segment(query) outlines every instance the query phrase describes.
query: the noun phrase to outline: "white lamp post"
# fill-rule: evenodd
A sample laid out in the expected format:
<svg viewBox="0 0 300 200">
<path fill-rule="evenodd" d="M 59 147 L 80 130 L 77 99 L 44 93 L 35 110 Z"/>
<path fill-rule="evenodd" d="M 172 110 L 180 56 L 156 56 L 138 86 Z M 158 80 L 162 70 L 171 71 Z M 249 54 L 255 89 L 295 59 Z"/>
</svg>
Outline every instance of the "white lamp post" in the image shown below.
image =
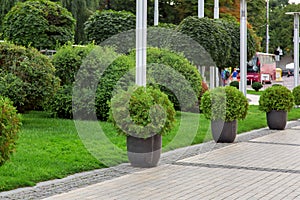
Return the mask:
<svg viewBox="0 0 300 200">
<path fill-rule="evenodd" d="M 146 86 L 146 58 L 147 38 L 147 0 L 136 0 L 136 84 L 139 86 Z"/>
<path fill-rule="evenodd" d="M 266 0 L 266 53 L 269 53 L 269 0 Z"/>
<path fill-rule="evenodd" d="M 247 81 L 247 76 L 246 78 L 247 70 L 247 5 L 246 0 L 241 0 L 240 3 L 240 81 L 241 85 L 240 90 L 246 97 L 247 91 L 246 92 Z"/>
<path fill-rule="evenodd" d="M 219 0 L 214 0 L 214 19 L 219 19 Z"/>
<path fill-rule="evenodd" d="M 154 26 L 157 26 L 159 22 L 159 5 L 158 0 L 155 0 L 154 5 Z"/>
<path fill-rule="evenodd" d="M 198 0 L 198 16 L 199 18 L 203 18 L 204 16 L 204 0 Z"/>
<path fill-rule="evenodd" d="M 292 15 L 294 15 L 294 87 L 298 86 L 299 72 L 299 18 L 300 12 L 289 12 L 285 14 Z"/>
</svg>

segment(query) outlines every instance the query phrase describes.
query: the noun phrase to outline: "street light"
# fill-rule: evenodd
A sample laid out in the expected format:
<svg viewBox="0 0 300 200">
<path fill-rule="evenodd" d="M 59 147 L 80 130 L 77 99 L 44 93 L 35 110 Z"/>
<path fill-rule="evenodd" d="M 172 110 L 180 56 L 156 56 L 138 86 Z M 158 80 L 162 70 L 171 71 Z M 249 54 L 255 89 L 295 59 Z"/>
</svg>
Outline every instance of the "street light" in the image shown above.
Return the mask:
<svg viewBox="0 0 300 200">
<path fill-rule="evenodd" d="M 203 18 L 204 16 L 204 0 L 198 0 L 198 18 Z"/>
<path fill-rule="evenodd" d="M 299 18 L 300 12 L 288 12 L 284 14 L 290 15 L 294 15 L 294 87 L 296 87 L 298 86 L 299 68 Z"/>
<path fill-rule="evenodd" d="M 147 0 L 136 0 L 136 84 L 139 86 L 146 86 L 146 58 L 147 38 Z"/>
<path fill-rule="evenodd" d="M 155 0 L 154 5 L 154 26 L 157 26 L 159 22 L 159 7 L 158 0 Z"/>
<path fill-rule="evenodd" d="M 240 0 L 240 81 L 241 85 L 240 89 L 246 97 L 247 91 L 246 92 L 247 81 L 247 76 L 246 78 L 247 72 L 247 4 L 246 0 Z"/>
</svg>

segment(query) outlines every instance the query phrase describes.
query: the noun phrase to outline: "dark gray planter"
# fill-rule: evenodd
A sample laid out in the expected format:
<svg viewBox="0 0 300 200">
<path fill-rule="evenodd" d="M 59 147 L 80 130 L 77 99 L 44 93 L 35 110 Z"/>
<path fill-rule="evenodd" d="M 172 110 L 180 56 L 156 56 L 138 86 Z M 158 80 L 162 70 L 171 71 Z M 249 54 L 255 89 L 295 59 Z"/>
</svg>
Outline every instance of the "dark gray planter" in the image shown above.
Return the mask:
<svg viewBox="0 0 300 200">
<path fill-rule="evenodd" d="M 128 158 L 132 166 L 137 167 L 146 168 L 158 166 L 157 165 L 160 159 L 162 142 L 161 135 L 155 135 L 146 139 L 131 136 L 127 136 L 127 152 Z"/>
<path fill-rule="evenodd" d="M 237 132 L 237 120 L 235 120 L 231 122 L 225 122 L 222 120 L 215 120 L 211 121 L 211 129 L 213 138 L 215 142 L 220 143 L 231 143 L 235 140 Z"/>
<path fill-rule="evenodd" d="M 284 130 L 286 126 L 287 120 L 287 111 L 281 111 L 283 110 L 275 111 L 277 110 L 273 110 L 271 111 L 266 113 L 267 119 L 267 124 L 269 128 L 269 129 L 276 130 Z"/>
</svg>

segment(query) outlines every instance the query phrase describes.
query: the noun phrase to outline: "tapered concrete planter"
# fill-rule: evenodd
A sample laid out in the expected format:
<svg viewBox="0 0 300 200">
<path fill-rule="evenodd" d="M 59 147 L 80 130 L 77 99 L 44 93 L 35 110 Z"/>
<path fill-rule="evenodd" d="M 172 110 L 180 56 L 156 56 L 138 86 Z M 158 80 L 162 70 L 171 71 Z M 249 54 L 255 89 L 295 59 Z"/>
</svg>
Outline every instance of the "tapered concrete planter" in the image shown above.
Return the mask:
<svg viewBox="0 0 300 200">
<path fill-rule="evenodd" d="M 222 120 L 213 120 L 215 121 L 211 121 L 211 129 L 213 138 L 215 142 L 220 143 L 231 143 L 235 140 L 237 132 L 237 120 L 235 120 L 231 122 L 225 122 Z"/>
<path fill-rule="evenodd" d="M 267 124 L 270 129 L 275 130 L 284 130 L 286 126 L 287 120 L 287 111 L 279 111 L 273 110 L 267 113 L 266 112 L 267 120 Z"/>
<path fill-rule="evenodd" d="M 127 152 L 128 158 L 132 166 L 137 167 L 146 168 L 158 166 L 157 165 L 160 159 L 162 142 L 161 135 L 155 135 L 146 139 L 131 136 L 127 136 Z"/>
</svg>

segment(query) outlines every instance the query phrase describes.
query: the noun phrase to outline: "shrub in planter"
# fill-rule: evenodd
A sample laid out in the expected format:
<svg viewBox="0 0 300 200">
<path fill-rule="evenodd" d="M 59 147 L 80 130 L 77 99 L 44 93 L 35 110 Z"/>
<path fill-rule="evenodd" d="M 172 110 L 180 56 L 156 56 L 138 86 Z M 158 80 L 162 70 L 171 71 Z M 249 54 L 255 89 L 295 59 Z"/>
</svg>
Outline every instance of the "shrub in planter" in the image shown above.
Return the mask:
<svg viewBox="0 0 300 200">
<path fill-rule="evenodd" d="M 237 81 L 232 81 L 231 83 L 230 81 L 230 86 L 237 87 L 235 88 L 239 89 L 239 82 Z"/>
<path fill-rule="evenodd" d="M 263 92 L 260 97 L 259 102 L 259 110 L 266 112 L 267 116 L 267 122 L 270 129 L 277 129 L 281 130 L 285 128 L 287 120 L 287 112 L 291 110 L 294 104 L 294 97 L 292 93 L 289 89 L 284 86 L 280 85 L 275 85 L 277 86 L 272 86 L 263 91 Z"/>
<path fill-rule="evenodd" d="M 259 91 L 263 86 L 260 82 L 253 82 L 251 86 L 255 91 Z"/>
<path fill-rule="evenodd" d="M 0 96 L 0 166 L 3 165 L 6 160 L 8 160 L 11 154 L 15 149 L 17 137 L 17 132 L 19 131 L 21 124 L 21 119 L 19 114 L 18 116 L 16 109 L 13 105 L 11 101 L 7 98 Z"/>
<path fill-rule="evenodd" d="M 248 108 L 249 106 L 247 98 L 243 94 L 243 93 L 236 88 L 231 86 L 227 86 L 223 87 L 219 87 L 215 88 L 204 93 L 201 100 L 201 108 L 202 112 L 207 119 L 211 120 L 211 125 L 213 137 L 216 142 L 233 142 L 236 136 L 237 124 L 236 120 L 240 120 L 245 118 L 247 114 Z M 226 122 L 231 124 L 229 128 L 223 128 L 224 125 L 227 126 Z"/>
<path fill-rule="evenodd" d="M 300 105 L 300 86 L 295 87 L 292 91 L 292 93 L 294 97 L 295 105 Z"/>
<path fill-rule="evenodd" d="M 169 100 L 166 94 L 162 93 L 159 89 L 154 89 L 153 87 L 133 86 L 135 87 L 130 87 L 128 91 L 119 91 L 111 100 L 111 106 L 109 119 L 114 123 L 120 133 L 127 135 L 127 151 L 129 160 L 133 166 L 144 167 L 152 167 L 157 165 L 161 151 L 161 135 L 168 133 L 173 128 L 175 120 L 175 111 L 172 104 Z"/>
<path fill-rule="evenodd" d="M 26 48 L 3 42 L 4 43 L 0 43 L 0 59 L 1 67 L 0 72 L 1 76 L 0 81 L 0 93 L 5 96 L 11 99 L 16 107 L 21 112 L 40 108 L 51 98 L 56 91 L 59 85 L 59 79 L 54 74 L 55 70 L 51 63 L 49 58 L 41 54 L 35 48 Z"/>
</svg>

